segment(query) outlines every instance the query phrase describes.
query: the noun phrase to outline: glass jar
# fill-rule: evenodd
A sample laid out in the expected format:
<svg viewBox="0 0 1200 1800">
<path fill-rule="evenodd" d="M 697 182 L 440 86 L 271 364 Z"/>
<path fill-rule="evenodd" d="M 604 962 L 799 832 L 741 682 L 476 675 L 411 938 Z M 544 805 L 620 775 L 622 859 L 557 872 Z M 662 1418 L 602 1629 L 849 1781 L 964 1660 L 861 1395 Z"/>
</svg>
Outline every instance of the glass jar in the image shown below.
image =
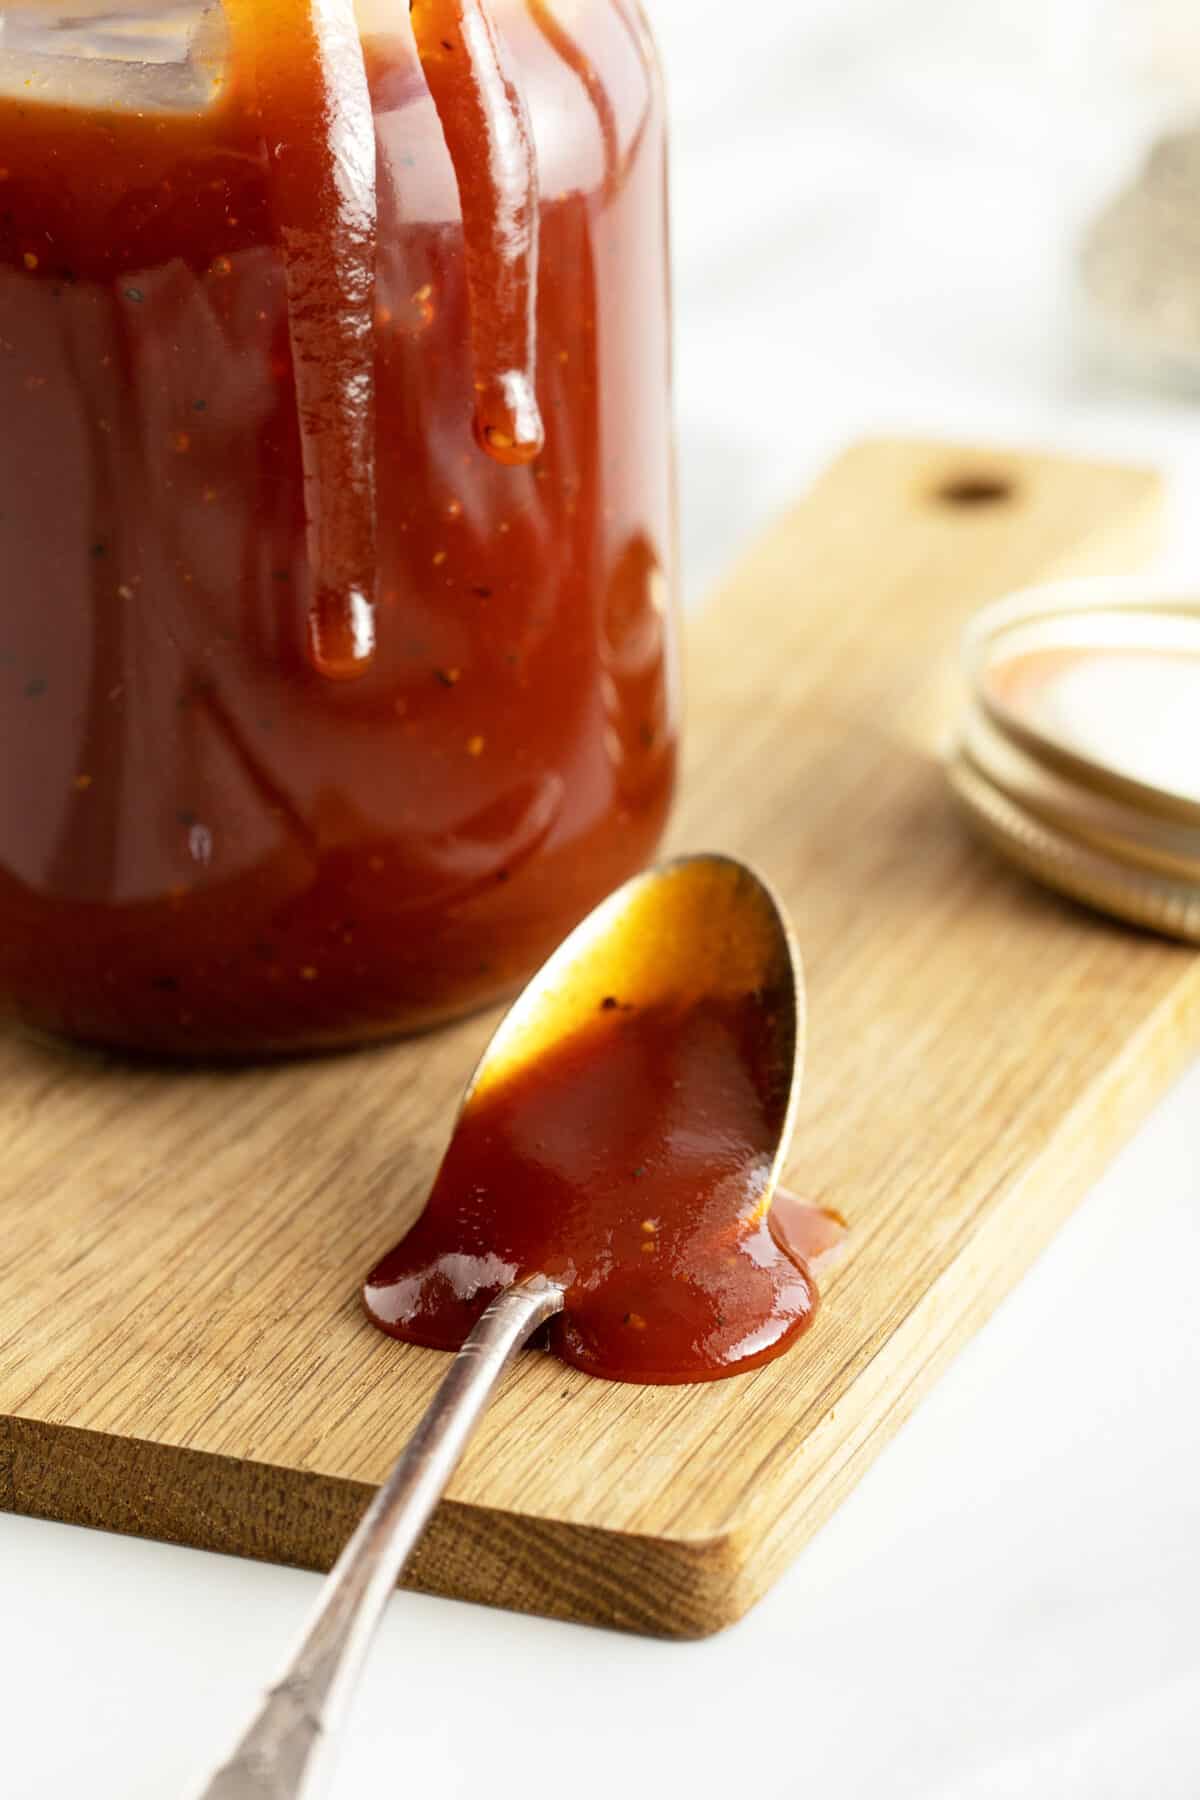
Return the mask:
<svg viewBox="0 0 1200 1800">
<path fill-rule="evenodd" d="M 663 116 L 653 51 L 631 0 L 420 0 L 351 7 L 351 0 L 251 0 L 58 20 L 36 2 L 0 10 L 0 997 L 28 1026 L 89 1041 L 172 1055 L 286 1053 L 431 1025 L 509 991 L 593 903 L 649 857 L 664 824 L 674 777 L 673 536 Z"/>
</svg>

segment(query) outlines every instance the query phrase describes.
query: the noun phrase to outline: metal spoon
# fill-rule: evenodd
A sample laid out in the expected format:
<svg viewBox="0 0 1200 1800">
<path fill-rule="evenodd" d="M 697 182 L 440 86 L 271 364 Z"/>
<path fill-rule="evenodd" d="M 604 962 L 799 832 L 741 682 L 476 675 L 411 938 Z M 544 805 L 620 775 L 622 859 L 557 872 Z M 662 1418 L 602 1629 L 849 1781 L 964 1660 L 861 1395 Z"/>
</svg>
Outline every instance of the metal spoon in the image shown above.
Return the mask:
<svg viewBox="0 0 1200 1800">
<path fill-rule="evenodd" d="M 501 1293 L 488 1308 L 457 1355 L 397 1464 L 372 1501 L 321 1590 L 316 1610 L 293 1656 L 230 1757 L 200 1795 L 200 1800 L 313 1800 L 326 1786 L 331 1745 L 386 1603 L 511 1360 L 535 1330 L 563 1308 L 564 1289 L 536 1273 Z M 582 922 L 534 977 L 502 1021 L 466 1089 L 460 1121 L 480 1087 L 535 1058 L 593 1015 L 599 995 L 618 990 L 648 1001 L 662 994 L 758 991 L 764 1001 L 759 1014 L 785 1075 L 770 1123 L 778 1141 L 762 1202 L 769 1203 L 791 1134 L 804 1044 L 803 991 L 799 959 L 784 916 L 770 891 L 750 869 L 730 858 L 699 854 L 664 864 L 627 882 Z"/>
</svg>

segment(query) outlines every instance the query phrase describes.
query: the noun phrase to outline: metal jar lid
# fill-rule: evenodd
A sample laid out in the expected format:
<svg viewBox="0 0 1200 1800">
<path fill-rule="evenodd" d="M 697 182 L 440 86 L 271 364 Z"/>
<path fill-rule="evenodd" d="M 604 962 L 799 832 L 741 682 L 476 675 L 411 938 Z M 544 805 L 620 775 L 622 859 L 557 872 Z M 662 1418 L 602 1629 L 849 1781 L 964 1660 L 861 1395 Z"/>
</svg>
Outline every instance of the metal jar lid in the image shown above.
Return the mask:
<svg viewBox="0 0 1200 1800">
<path fill-rule="evenodd" d="M 969 625 L 962 648 L 970 702 L 948 757 L 949 783 L 975 828 L 1014 864 L 1070 897 L 1140 926 L 1200 944 L 1200 593 L 1108 579 L 1066 582 L 1029 589 L 982 609 Z"/>
</svg>

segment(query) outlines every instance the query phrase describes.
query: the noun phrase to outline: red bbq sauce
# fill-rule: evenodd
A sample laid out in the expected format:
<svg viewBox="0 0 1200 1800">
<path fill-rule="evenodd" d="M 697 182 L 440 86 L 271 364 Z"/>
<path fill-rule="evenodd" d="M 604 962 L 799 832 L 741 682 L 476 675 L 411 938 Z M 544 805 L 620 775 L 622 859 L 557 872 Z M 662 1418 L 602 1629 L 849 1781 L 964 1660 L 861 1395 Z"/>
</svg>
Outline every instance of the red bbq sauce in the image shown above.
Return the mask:
<svg viewBox="0 0 1200 1800">
<path fill-rule="evenodd" d="M 316 672 L 335 681 L 363 673 L 375 647 L 375 417 L 373 324 L 377 235 L 375 130 L 370 91 L 351 0 L 224 0 L 231 33 L 231 69 L 245 114 L 261 131 L 266 163 L 266 199 L 282 271 L 302 465 L 310 591 L 306 643 Z"/>
<path fill-rule="evenodd" d="M 363 673 L 375 644 L 374 306 L 377 230 L 375 130 L 370 91 L 351 0 L 229 0 L 233 58 L 266 147 L 271 208 L 283 267 L 304 476 L 311 585 L 308 643 L 315 669 L 333 680 Z M 535 392 L 537 259 L 539 196 L 531 123 L 498 32 L 481 0 L 412 0 L 411 18 L 419 61 L 434 100 L 455 173 L 461 210 L 474 373 L 476 431 L 481 447 L 503 465 L 531 462 L 545 445 Z"/>
<path fill-rule="evenodd" d="M 634 1002 L 639 982 L 595 1000 L 564 1036 L 548 1035 L 533 1054 L 506 1059 L 470 1095 L 423 1212 L 408 1234 L 372 1271 L 363 1289 L 368 1316 L 385 1331 L 417 1344 L 456 1349 L 500 1289 L 538 1272 L 565 1286 L 565 1309 L 547 1326 L 548 1347 L 565 1361 L 594 1375 L 636 1382 L 681 1383 L 715 1379 L 754 1368 L 784 1352 L 811 1324 L 819 1297 L 810 1264 L 833 1249 L 843 1229 L 836 1218 L 785 1195 L 778 1218 L 768 1207 L 792 1077 L 790 1045 L 771 1013 L 773 995 L 764 984 L 707 994 L 684 986 Z"/>
<path fill-rule="evenodd" d="M 341 1043 L 437 1021 L 511 989 L 589 906 L 648 858 L 664 822 L 675 770 L 669 596 L 672 546 L 662 114 L 655 76 L 612 0 L 584 0 L 557 35 L 520 0 L 418 0 L 411 24 L 375 8 L 360 46 L 347 0 L 230 0 L 228 52 L 202 106 L 95 105 L 16 88 L 0 93 L 0 487 L 21 501 L 0 511 L 0 1000 L 37 1028 L 158 1052 L 234 1054 Z"/>
<path fill-rule="evenodd" d="M 335 680 L 363 673 L 375 644 L 374 304 L 377 233 L 375 130 L 370 89 L 351 0 L 228 0 L 233 66 L 243 84 L 248 114 L 259 122 L 267 157 L 269 199 L 283 270 L 303 466 L 311 588 L 307 643 L 316 671 Z M 530 121 L 494 23 L 480 0 L 413 0 L 411 15 L 417 52 L 440 118 L 457 181 L 462 220 L 474 372 L 476 430 L 481 446 L 503 464 L 530 462 L 545 445 L 535 393 L 538 184 Z"/>
<path fill-rule="evenodd" d="M 539 193 L 531 123 L 501 38 L 482 0 L 412 0 L 411 17 L 422 68 L 438 111 L 456 177 L 462 214 L 474 373 L 476 431 L 481 446 L 501 464 L 530 463 L 544 447 L 545 437 L 535 392 L 536 336 L 536 287 Z"/>
</svg>

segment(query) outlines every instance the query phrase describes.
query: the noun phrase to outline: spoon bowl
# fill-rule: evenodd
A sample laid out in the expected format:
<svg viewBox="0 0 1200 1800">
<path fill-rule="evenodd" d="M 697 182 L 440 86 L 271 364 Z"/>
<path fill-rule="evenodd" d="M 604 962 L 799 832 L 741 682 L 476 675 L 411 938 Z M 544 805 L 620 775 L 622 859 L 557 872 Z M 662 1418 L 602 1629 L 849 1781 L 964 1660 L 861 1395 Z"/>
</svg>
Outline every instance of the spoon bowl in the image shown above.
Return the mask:
<svg viewBox="0 0 1200 1800">
<path fill-rule="evenodd" d="M 469 1084 L 451 1141 L 423 1214 L 367 1278 L 363 1299 L 372 1321 L 394 1336 L 439 1349 L 457 1349 L 498 1291 L 539 1274 L 563 1288 L 564 1308 L 546 1335 L 550 1350 L 592 1375 L 655 1384 L 725 1378 L 775 1356 L 811 1323 L 817 1296 L 804 1257 L 770 1231 L 768 1215 L 795 1113 L 803 1046 L 803 990 L 799 959 L 783 914 L 759 877 L 729 857 L 690 855 L 628 882 L 576 929 L 530 984 L 498 1028 Z"/>
<path fill-rule="evenodd" d="M 779 1162 L 791 1132 L 802 1074 L 805 1039 L 804 991 L 800 955 L 787 919 L 767 884 L 749 865 L 720 854 L 691 854 L 665 862 L 627 881 L 584 919 L 537 972 L 506 1013 L 478 1063 L 465 1092 L 460 1117 L 479 1094 L 543 1056 L 558 1043 L 585 1028 L 602 1009 L 669 1004 L 681 1008 L 758 994 L 763 1060 L 771 1066 L 770 1112 L 779 1140 Z"/>
</svg>

